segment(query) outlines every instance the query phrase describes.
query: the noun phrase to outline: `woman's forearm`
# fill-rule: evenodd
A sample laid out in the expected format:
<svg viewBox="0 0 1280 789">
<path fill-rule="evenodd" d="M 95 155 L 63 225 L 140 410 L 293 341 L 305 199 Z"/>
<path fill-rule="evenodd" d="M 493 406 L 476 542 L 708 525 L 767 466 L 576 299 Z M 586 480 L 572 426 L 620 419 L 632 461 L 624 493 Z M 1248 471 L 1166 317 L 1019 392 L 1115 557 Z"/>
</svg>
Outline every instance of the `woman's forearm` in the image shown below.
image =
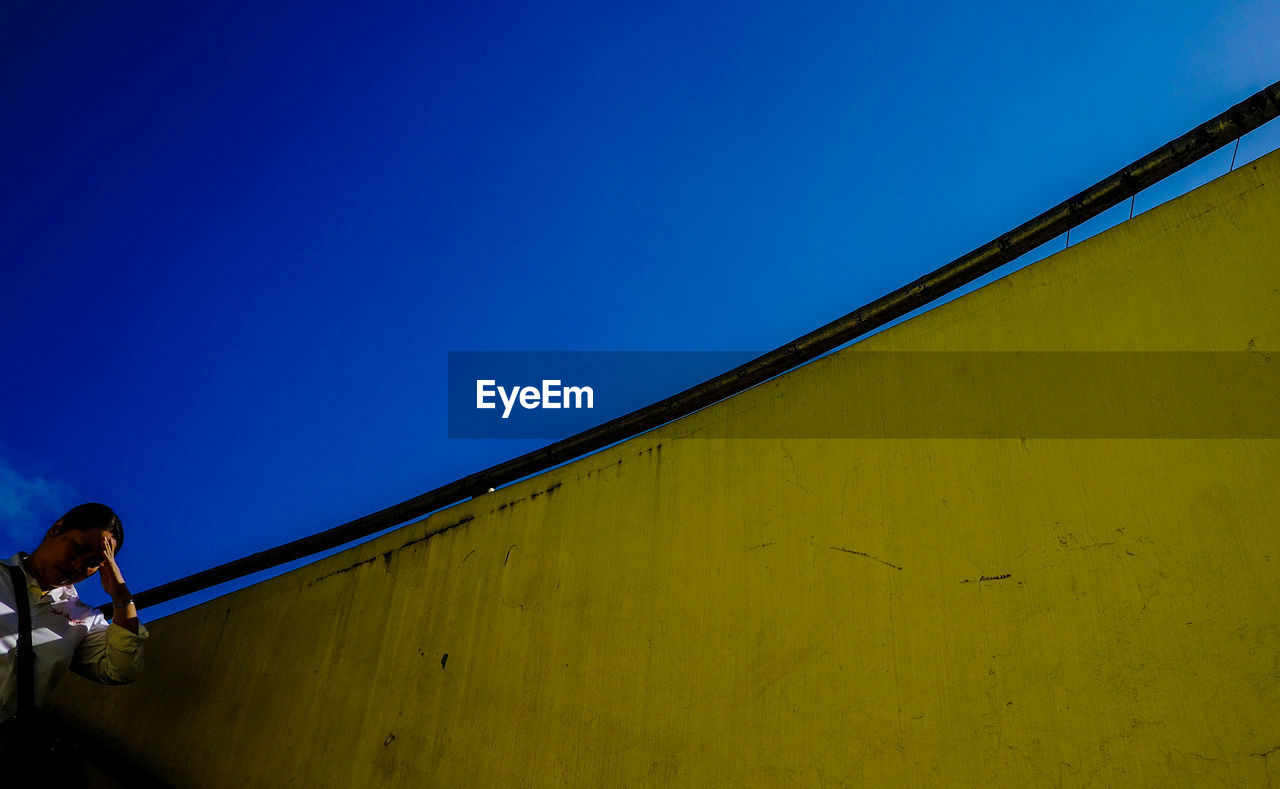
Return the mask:
<svg viewBox="0 0 1280 789">
<path fill-rule="evenodd" d="M 113 602 L 112 622 L 135 634 L 139 633 L 139 622 L 136 607 L 126 585 L 117 595 Z"/>
</svg>

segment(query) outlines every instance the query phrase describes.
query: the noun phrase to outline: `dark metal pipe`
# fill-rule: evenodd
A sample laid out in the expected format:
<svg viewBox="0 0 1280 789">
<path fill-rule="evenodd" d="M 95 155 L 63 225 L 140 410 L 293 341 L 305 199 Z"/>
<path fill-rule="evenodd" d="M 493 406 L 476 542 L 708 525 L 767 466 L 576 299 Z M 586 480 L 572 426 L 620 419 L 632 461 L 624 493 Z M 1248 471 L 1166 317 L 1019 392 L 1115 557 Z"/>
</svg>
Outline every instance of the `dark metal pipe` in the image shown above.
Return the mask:
<svg viewBox="0 0 1280 789">
<path fill-rule="evenodd" d="M 435 511 L 675 420 L 794 368 L 914 310 L 1010 262 L 1055 237 L 1131 197 L 1152 184 L 1198 160 L 1280 115 L 1280 85 L 1279 81 L 1042 214 L 927 275 L 744 365 L 661 401 L 555 443 L 445 485 L 404 502 L 335 527 L 147 590 L 134 597 L 139 608 L 167 601 L 326 550 L 421 517 Z"/>
</svg>

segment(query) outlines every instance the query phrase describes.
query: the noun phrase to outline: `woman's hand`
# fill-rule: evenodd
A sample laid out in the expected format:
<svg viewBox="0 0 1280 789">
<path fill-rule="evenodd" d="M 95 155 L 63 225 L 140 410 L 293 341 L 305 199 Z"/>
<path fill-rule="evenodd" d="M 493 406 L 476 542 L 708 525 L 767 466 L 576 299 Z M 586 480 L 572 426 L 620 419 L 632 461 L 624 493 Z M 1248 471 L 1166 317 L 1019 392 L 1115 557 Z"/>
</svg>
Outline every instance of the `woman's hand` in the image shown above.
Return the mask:
<svg viewBox="0 0 1280 789">
<path fill-rule="evenodd" d="M 131 594 L 126 584 L 121 570 L 115 559 L 113 541 L 106 532 L 102 532 L 102 538 L 101 549 L 104 559 L 98 570 L 98 576 L 104 590 L 111 598 L 113 602 L 122 603 L 127 601 L 131 598 Z"/>
<path fill-rule="evenodd" d="M 135 634 L 139 632 L 139 624 L 136 607 L 131 599 L 132 595 L 125 583 L 121 569 L 115 560 L 113 540 L 104 532 L 101 547 L 104 559 L 98 570 L 98 576 L 104 590 L 113 600 L 113 613 L 112 622 Z"/>
</svg>

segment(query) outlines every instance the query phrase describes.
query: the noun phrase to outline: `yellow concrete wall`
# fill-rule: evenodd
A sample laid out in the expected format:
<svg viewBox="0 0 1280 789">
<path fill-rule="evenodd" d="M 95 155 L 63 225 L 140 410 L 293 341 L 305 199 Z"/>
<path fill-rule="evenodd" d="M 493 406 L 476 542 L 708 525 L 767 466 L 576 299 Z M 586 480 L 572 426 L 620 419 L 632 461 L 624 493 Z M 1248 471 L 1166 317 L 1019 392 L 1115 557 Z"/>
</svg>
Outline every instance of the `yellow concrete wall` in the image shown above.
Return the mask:
<svg viewBox="0 0 1280 789">
<path fill-rule="evenodd" d="M 849 356 L 871 350 L 1208 350 L 1256 353 L 1263 360 L 1280 348 L 1280 156 L 1276 154 L 939 309 L 676 424 L 450 510 L 323 561 L 153 623 L 145 678 L 127 689 L 101 689 L 75 678 L 64 683 L 58 703 L 179 786 L 1263 786 L 1280 768 L 1280 441 L 1264 439 L 976 439 L 714 438 L 718 426 L 763 435 L 787 415 L 812 414 L 806 432 L 849 404 L 866 410 Z M 938 408 L 937 395 L 912 407 Z"/>
</svg>

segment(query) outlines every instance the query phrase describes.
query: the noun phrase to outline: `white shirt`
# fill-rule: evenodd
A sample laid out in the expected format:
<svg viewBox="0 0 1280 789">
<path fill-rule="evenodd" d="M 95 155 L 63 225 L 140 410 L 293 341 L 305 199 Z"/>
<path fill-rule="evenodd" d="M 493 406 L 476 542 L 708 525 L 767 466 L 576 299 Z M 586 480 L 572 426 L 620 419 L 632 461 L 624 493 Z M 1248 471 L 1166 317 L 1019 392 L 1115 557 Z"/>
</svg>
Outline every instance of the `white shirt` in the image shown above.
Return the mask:
<svg viewBox="0 0 1280 789">
<path fill-rule="evenodd" d="M 106 684 L 123 684 L 133 681 L 141 663 L 141 644 L 149 633 L 139 624 L 139 633 L 135 634 L 116 624 L 109 624 L 100 612 L 80 600 L 73 585 L 61 586 L 43 594 L 37 581 L 27 573 L 26 593 L 30 602 L 32 639 L 36 656 L 34 663 L 35 699 L 37 706 L 42 706 L 48 691 L 58 683 L 69 668 L 90 679 Z M 9 571 L 0 568 L 0 721 L 13 715 L 17 707 L 17 687 L 16 662 L 19 627 L 15 593 Z M 22 567 L 21 553 L 2 561 L 7 565 Z"/>
</svg>

